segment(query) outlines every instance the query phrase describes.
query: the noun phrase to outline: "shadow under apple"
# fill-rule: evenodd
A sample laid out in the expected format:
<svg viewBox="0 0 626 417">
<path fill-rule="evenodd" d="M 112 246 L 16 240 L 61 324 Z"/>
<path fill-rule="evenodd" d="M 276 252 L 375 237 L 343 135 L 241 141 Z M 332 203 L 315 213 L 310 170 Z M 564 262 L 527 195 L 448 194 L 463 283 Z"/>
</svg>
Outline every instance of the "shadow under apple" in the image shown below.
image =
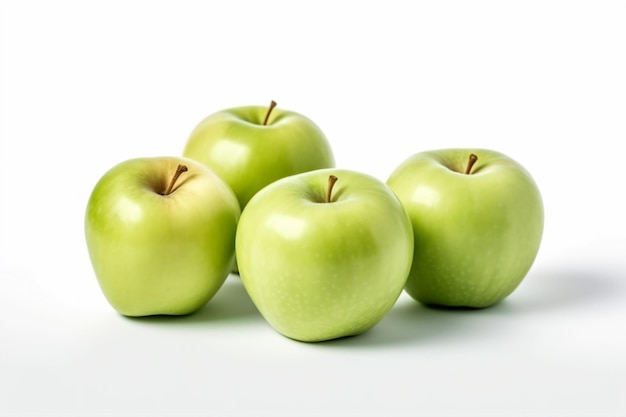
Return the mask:
<svg viewBox="0 0 626 417">
<path fill-rule="evenodd" d="M 546 268 L 532 270 L 528 277 L 521 284 L 513 295 L 515 303 L 510 306 L 518 313 L 545 313 L 556 310 L 571 308 L 588 308 L 599 303 L 603 303 L 615 297 L 623 297 L 626 292 L 626 271 L 607 265 L 602 267 L 572 266 L 566 269 Z"/>
<path fill-rule="evenodd" d="M 504 302 L 486 309 L 456 308 L 437 307 L 423 305 L 407 296 L 401 298 L 380 323 L 368 331 L 359 335 L 322 342 L 320 345 L 334 347 L 367 348 L 406 344 L 413 344 L 449 338 L 456 338 L 465 333 L 473 335 L 480 326 L 475 320 L 476 316 L 495 316 L 501 314 L 506 307 Z"/>
<path fill-rule="evenodd" d="M 551 314 L 554 310 L 590 308 L 613 297 L 622 297 L 626 290 L 626 272 L 608 268 L 603 269 L 572 268 L 568 269 L 537 269 L 532 271 L 513 294 L 498 304 L 484 309 L 443 308 L 422 305 L 404 294 L 383 320 L 370 330 L 360 335 L 309 344 L 322 348 L 368 348 L 407 344 L 436 343 L 447 338 L 476 337 L 482 333 L 497 332 L 499 326 L 509 326 L 508 319 Z M 266 324 L 245 290 L 239 276 L 231 274 L 217 294 L 201 309 L 195 313 L 184 316 L 155 316 L 129 319 L 151 323 L 162 323 L 175 325 L 245 321 Z"/>
<path fill-rule="evenodd" d="M 179 326 L 183 322 L 190 324 L 197 323 L 223 322 L 232 321 L 263 321 L 262 317 L 252 302 L 244 288 L 239 276 L 231 273 L 215 296 L 210 300 L 199 310 L 188 315 L 178 316 L 159 315 L 146 317 L 129 318 L 128 319 L 153 323 L 171 323 Z"/>
<path fill-rule="evenodd" d="M 481 309 L 436 307 L 422 305 L 404 294 L 383 320 L 367 332 L 360 335 L 318 343 L 319 347 L 344 348 L 367 348 L 403 344 L 435 343 L 447 338 L 475 337 L 483 333 L 493 333 L 498 331 L 499 326 L 509 326 L 513 319 L 539 315 L 549 316 L 554 310 L 591 308 L 614 297 L 623 297 L 626 292 L 626 272 L 608 268 L 591 270 L 583 268 L 572 269 L 538 269 L 531 272 L 514 293 L 501 302 L 493 306 Z"/>
</svg>

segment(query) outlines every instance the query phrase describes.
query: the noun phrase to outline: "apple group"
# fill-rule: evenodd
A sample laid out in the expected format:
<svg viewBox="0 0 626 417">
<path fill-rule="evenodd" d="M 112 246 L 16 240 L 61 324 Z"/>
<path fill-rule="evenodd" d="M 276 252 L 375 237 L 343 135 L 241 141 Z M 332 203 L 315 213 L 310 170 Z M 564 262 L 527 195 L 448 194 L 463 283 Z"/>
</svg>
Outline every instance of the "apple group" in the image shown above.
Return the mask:
<svg viewBox="0 0 626 417">
<path fill-rule="evenodd" d="M 218 111 L 201 120 L 188 137 L 179 156 L 141 157 L 124 160 L 101 175 L 88 199 L 85 217 L 85 238 L 92 267 L 105 298 L 123 316 L 184 315 L 199 311 L 220 289 L 231 272 L 239 273 L 244 288 L 261 315 L 278 333 L 297 341 L 316 342 L 361 334 L 376 326 L 391 310 L 403 291 L 420 303 L 428 306 L 483 308 L 499 303 L 516 289 L 533 265 L 542 239 L 544 217 L 541 193 L 529 172 L 512 158 L 490 149 L 446 149 L 422 151 L 408 157 L 383 181 L 366 173 L 337 168 L 331 145 L 320 127 L 302 114 L 282 109 L 273 102 L 268 106 L 245 106 Z"/>
</svg>

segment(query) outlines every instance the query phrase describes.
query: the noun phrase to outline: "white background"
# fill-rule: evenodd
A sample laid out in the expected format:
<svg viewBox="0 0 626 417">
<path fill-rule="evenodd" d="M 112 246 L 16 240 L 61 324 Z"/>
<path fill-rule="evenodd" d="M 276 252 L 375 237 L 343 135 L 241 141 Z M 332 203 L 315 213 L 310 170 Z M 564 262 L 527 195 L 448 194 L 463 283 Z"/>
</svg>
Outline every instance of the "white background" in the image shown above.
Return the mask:
<svg viewBox="0 0 626 417">
<path fill-rule="evenodd" d="M 619 1 L 354 1 L 103 2 L 1 1 L 0 319 L 0 414 L 4 416 L 141 416 L 146 415 L 279 416 L 621 416 L 626 415 L 626 223 L 624 141 L 626 134 L 626 3 Z M 339 166 L 366 172 L 384 180 L 403 159 L 420 150 L 453 147 L 488 147 L 508 154 L 531 171 L 544 196 L 546 223 L 540 255 L 522 285 L 502 304 L 482 311 L 445 311 L 426 309 L 403 295 L 387 317 L 371 331 L 358 337 L 321 344 L 298 343 L 278 335 L 260 317 L 237 279 L 233 276 L 201 312 L 183 319 L 127 319 L 117 315 L 104 299 L 90 266 L 83 234 L 84 209 L 93 185 L 108 168 L 130 157 L 180 154 L 190 131 L 204 116 L 227 107 L 253 104 L 266 105 L 271 101 L 311 117 L 328 134 Z"/>
</svg>

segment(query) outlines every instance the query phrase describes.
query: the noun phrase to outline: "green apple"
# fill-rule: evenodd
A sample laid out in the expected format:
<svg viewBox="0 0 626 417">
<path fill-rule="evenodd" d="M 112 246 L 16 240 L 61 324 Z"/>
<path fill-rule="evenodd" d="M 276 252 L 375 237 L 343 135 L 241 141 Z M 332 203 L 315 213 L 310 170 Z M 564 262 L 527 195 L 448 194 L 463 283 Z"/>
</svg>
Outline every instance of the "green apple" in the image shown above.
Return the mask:
<svg viewBox="0 0 626 417">
<path fill-rule="evenodd" d="M 484 149 L 444 149 L 418 153 L 408 158 L 391 173 L 387 183 L 400 199 L 411 219 L 415 239 L 413 263 L 405 291 L 418 302 L 431 305 L 478 308 L 494 305 L 512 293 L 525 277 L 535 260 L 542 238 L 544 219 L 542 199 L 537 185 L 527 170 L 516 161 L 496 151 Z"/>
<path fill-rule="evenodd" d="M 272 101 L 270 108 L 259 106 L 245 106 L 227 109 L 212 114 L 202 120 L 192 131 L 184 148 L 183 155 L 203 163 L 220 176 L 234 190 L 242 210 L 254 194 L 267 185 L 283 177 L 318 169 L 334 167 L 334 158 L 330 145 L 321 129 L 310 119 L 298 113 L 276 107 L 276 103 Z"/>
<path fill-rule="evenodd" d="M 127 160 L 113 167 L 100 178 L 90 195 L 85 214 L 85 237 L 92 265 L 102 291 L 113 308 L 124 316 L 182 315 L 194 312 L 210 300 L 223 284 L 234 263 L 234 243 L 240 208 L 232 190 L 215 174 L 198 162 L 183 157 L 148 157 Z"/>
<path fill-rule="evenodd" d="M 361 334 L 376 325 L 395 304 L 405 285 L 410 268 L 413 252 L 413 238 L 410 220 L 400 201 L 384 183 L 366 174 L 347 170 L 321 169 L 284 178 L 267 186 L 252 198 L 242 213 L 236 236 L 236 251 L 242 283 L 261 314 L 274 329 L 285 336 L 299 341 L 314 342 Z"/>
</svg>

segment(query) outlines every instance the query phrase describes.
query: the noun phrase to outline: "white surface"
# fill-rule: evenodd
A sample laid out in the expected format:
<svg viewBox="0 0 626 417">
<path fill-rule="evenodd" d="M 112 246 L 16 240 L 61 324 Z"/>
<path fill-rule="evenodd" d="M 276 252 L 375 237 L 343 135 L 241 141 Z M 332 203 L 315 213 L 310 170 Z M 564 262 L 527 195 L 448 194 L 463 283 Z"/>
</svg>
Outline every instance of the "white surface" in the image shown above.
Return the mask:
<svg viewBox="0 0 626 417">
<path fill-rule="evenodd" d="M 280 2 L 136 2 L 0 1 L 1 30 L 0 301 L 0 415 L 85 416 L 193 415 L 236 416 L 381 415 L 390 416 L 626 416 L 626 256 L 623 144 L 626 133 L 626 5 L 620 1 L 426 2 Z M 422 308 L 404 295 L 382 323 L 363 336 L 321 344 L 301 344 L 276 334 L 257 313 L 234 276 L 202 311 L 187 318 L 132 320 L 118 316 L 102 297 L 90 266 L 83 237 L 83 211 L 94 183 L 109 167 L 130 157 L 180 153 L 189 131 L 207 114 L 231 106 L 268 103 L 272 99 L 317 121 L 333 144 L 338 166 L 369 172 L 383 180 L 407 156 L 421 150 L 456 146 L 493 148 L 514 157 L 532 172 L 545 198 L 546 224 L 543 245 L 533 269 L 515 293 L 497 307 L 480 311 L 441 311 Z"/>
</svg>

